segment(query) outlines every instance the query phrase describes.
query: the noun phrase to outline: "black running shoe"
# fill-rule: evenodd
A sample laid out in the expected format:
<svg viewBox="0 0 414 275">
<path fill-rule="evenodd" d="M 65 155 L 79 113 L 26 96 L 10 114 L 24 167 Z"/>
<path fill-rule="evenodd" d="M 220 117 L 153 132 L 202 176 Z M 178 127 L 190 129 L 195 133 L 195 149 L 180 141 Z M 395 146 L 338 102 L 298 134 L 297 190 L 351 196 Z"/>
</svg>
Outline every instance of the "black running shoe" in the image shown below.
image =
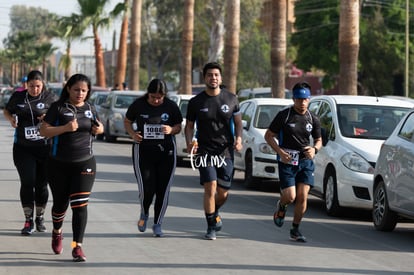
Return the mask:
<svg viewBox="0 0 414 275">
<path fill-rule="evenodd" d="M 215 231 L 217 232 L 221 230 L 223 223 L 220 215 L 218 213 L 215 217 Z"/>
<path fill-rule="evenodd" d="M 306 239 L 296 227 L 295 229 L 291 229 L 290 232 L 290 240 L 296 241 L 299 242 L 306 242 Z"/>
<path fill-rule="evenodd" d="M 281 205 L 279 200 L 277 204 L 277 208 L 275 212 L 274 211 L 273 219 L 276 226 L 281 227 L 283 226 L 284 222 L 285 215 L 287 210 L 287 206 L 283 207 Z"/>
<path fill-rule="evenodd" d="M 32 219 L 25 221 L 23 229 L 21 230 L 21 234 L 25 236 L 27 236 L 32 235 L 32 234 L 34 231 L 34 224 Z"/>
<path fill-rule="evenodd" d="M 40 216 L 36 217 L 35 221 L 36 227 L 36 231 L 41 232 L 45 232 L 47 231 L 45 226 L 44 224 L 44 220 L 43 216 Z"/>
<path fill-rule="evenodd" d="M 205 235 L 205 239 L 210 240 L 216 240 L 216 232 L 214 227 L 208 227 L 207 232 Z"/>
</svg>

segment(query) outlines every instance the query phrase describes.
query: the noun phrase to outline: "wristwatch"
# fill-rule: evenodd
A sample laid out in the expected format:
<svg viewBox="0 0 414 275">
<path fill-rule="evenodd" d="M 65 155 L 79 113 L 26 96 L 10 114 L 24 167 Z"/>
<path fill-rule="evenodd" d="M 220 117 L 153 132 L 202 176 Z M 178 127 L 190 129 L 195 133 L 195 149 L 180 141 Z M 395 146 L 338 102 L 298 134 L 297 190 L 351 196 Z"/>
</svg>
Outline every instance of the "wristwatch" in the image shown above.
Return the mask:
<svg viewBox="0 0 414 275">
<path fill-rule="evenodd" d="M 314 146 L 313 148 L 315 149 L 315 156 L 318 152 L 318 149 Z"/>
</svg>

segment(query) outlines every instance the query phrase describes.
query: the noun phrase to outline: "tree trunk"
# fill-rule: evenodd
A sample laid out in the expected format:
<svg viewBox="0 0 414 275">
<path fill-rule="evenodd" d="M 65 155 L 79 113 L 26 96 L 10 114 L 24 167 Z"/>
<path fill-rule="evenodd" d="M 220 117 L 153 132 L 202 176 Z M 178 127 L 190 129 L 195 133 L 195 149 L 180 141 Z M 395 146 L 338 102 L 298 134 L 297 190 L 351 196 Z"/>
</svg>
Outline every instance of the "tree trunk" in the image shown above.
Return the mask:
<svg viewBox="0 0 414 275">
<path fill-rule="evenodd" d="M 226 17 L 226 22 L 225 26 L 226 30 L 225 40 L 224 59 L 224 82 L 228 90 L 233 93 L 236 93 L 237 87 L 237 75 L 238 69 L 239 51 L 240 19 L 240 0 L 227 0 Z"/>
<path fill-rule="evenodd" d="M 285 74 L 286 52 L 286 25 L 287 17 L 287 0 L 272 0 L 272 19 L 271 42 L 271 51 L 272 93 L 273 97 L 278 98 L 285 98 Z"/>
<path fill-rule="evenodd" d="M 183 31 L 182 36 L 182 61 L 180 77 L 180 84 L 179 93 L 184 94 L 192 94 L 192 52 L 194 29 L 194 0 L 185 0 L 184 15 Z"/>
<path fill-rule="evenodd" d="M 224 31 L 223 22 L 221 21 L 215 21 L 212 29 L 210 35 L 210 48 L 209 46 L 208 54 L 209 62 L 220 62 L 222 58 L 223 46 L 223 41 Z"/>
<path fill-rule="evenodd" d="M 130 47 L 130 64 L 129 79 L 129 83 L 130 89 L 135 90 L 139 90 L 139 78 L 140 56 L 140 49 L 141 43 L 140 39 L 141 31 L 141 20 L 142 0 L 133 0 L 132 10 L 131 17 L 131 24 Z"/>
<path fill-rule="evenodd" d="M 340 94 L 351 95 L 358 95 L 357 89 L 358 73 L 357 69 L 359 48 L 359 0 L 340 0 L 340 13 L 339 36 L 339 61 L 340 65 L 339 76 L 339 81 L 338 85 Z"/>
<path fill-rule="evenodd" d="M 125 82 L 127 63 L 127 46 L 128 30 L 129 0 L 124 0 L 124 3 L 126 7 L 126 9 L 124 12 L 123 21 L 122 21 L 120 37 L 118 52 L 117 60 L 117 64 L 115 74 L 114 84 L 116 85 L 118 84 L 119 89 L 123 90 L 123 86 L 122 83 Z"/>
<path fill-rule="evenodd" d="M 64 73 L 65 81 L 69 79 L 71 75 L 71 43 L 69 42 L 67 42 L 66 53 L 66 57 L 64 58 L 68 59 L 65 61 L 64 68 Z"/>
<path fill-rule="evenodd" d="M 97 28 L 93 27 L 94 42 L 95 50 L 96 73 L 96 77 L 97 81 L 96 85 L 103 87 L 106 87 L 105 74 L 105 69 L 104 64 L 103 53 L 100 39 L 98 33 Z"/>
</svg>

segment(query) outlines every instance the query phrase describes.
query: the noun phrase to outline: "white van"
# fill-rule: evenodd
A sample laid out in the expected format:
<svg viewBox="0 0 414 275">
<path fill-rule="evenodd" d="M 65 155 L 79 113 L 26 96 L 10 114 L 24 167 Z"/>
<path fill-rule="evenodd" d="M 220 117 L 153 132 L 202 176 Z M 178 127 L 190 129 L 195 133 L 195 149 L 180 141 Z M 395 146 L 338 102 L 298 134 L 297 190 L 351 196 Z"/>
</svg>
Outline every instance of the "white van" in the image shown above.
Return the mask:
<svg viewBox="0 0 414 275">
<path fill-rule="evenodd" d="M 327 213 L 334 216 L 340 215 L 342 207 L 352 207 L 366 209 L 373 209 L 372 200 L 373 196 L 372 187 L 374 169 L 381 145 L 392 132 L 400 120 L 410 109 L 414 108 L 414 103 L 393 99 L 381 97 L 337 95 L 339 96 L 315 96 L 310 99 L 309 110 L 315 113 L 320 118 L 323 136 L 323 146 L 315 157 L 315 181 L 310 193 L 324 199 Z"/>
</svg>

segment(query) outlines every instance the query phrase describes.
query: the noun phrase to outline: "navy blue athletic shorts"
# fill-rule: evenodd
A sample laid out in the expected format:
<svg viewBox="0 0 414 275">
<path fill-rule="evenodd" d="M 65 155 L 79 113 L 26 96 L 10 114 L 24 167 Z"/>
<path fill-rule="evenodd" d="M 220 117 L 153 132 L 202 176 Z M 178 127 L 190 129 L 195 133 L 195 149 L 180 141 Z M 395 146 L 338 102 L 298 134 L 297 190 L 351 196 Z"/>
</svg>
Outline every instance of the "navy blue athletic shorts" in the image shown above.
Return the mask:
<svg viewBox="0 0 414 275">
<path fill-rule="evenodd" d="M 314 184 L 314 164 L 313 160 L 309 159 L 300 159 L 298 166 L 283 163 L 279 161 L 278 163 L 278 167 L 280 183 L 280 189 L 282 190 L 289 187 L 294 186 L 298 183 L 304 183 L 310 185 L 312 188 Z"/>
<path fill-rule="evenodd" d="M 225 189 L 231 189 L 231 183 L 233 175 L 233 169 L 234 167 L 232 158 L 229 158 L 221 156 L 212 156 L 206 155 L 206 161 L 202 163 L 207 165 L 201 165 L 198 167 L 200 175 L 200 184 L 202 185 L 206 182 L 217 181 L 218 186 Z"/>
</svg>

